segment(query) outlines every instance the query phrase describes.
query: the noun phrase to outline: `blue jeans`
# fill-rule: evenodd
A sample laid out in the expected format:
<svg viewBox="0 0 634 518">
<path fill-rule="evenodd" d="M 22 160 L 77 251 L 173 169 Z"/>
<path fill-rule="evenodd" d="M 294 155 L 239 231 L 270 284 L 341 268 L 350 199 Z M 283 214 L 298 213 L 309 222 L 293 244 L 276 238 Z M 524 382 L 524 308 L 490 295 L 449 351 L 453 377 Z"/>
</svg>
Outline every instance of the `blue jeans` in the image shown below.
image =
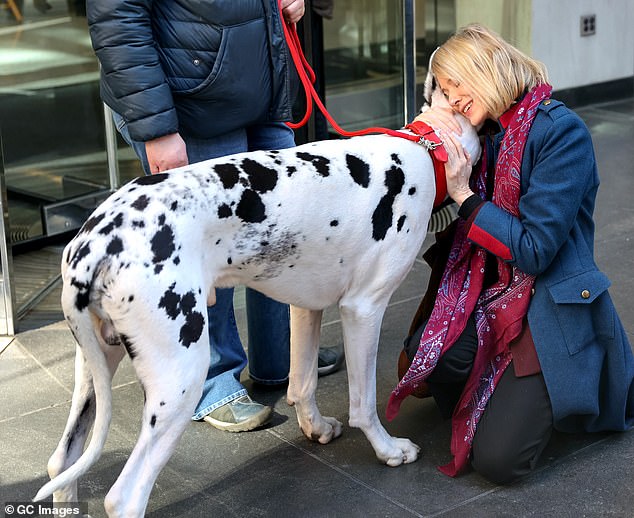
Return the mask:
<svg viewBox="0 0 634 518">
<path fill-rule="evenodd" d="M 193 420 L 200 420 L 216 408 L 248 393 L 240 382 L 240 376 L 247 363 L 247 358 L 238 333 L 233 306 L 233 288 L 216 290 L 216 304 L 208 309 L 208 324 L 210 347 L 210 363 L 201 398 L 193 416 Z M 247 288 L 245 292 L 248 332 L 248 357 L 250 376 L 256 381 L 267 384 L 283 383 L 287 380 L 290 363 L 290 330 L 288 305 L 277 302 L 254 290 Z M 210 139 L 184 138 L 190 164 L 209 159 L 245 151 L 289 148 L 295 145 L 293 131 L 283 123 L 271 123 L 242 129 Z M 144 171 L 148 174 L 149 168 L 145 151 L 145 143 L 131 140 L 125 121 L 118 114 L 113 113 L 115 124 L 124 139 L 135 151 L 142 163 Z"/>
</svg>

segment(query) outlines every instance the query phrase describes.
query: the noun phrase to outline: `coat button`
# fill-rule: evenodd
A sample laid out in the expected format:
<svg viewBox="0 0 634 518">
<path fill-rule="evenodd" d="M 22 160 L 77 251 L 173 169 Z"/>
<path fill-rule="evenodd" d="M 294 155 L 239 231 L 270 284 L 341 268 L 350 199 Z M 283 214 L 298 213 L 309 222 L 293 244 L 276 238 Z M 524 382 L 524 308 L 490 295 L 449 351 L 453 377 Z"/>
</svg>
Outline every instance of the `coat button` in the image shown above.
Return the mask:
<svg viewBox="0 0 634 518">
<path fill-rule="evenodd" d="M 546 106 L 550 105 L 552 101 L 551 100 L 547 100 L 542 103 Z"/>
<path fill-rule="evenodd" d="M 200 65 L 200 61 L 199 59 L 195 59 L 194 58 L 193 63 L 195 66 L 199 66 Z"/>
<path fill-rule="evenodd" d="M 591 295 L 589 290 L 585 289 L 581 291 L 581 296 L 583 299 L 587 299 L 590 298 Z"/>
<path fill-rule="evenodd" d="M 531 295 L 534 295 L 535 293 L 535 288 L 532 288 L 531 291 Z"/>
</svg>

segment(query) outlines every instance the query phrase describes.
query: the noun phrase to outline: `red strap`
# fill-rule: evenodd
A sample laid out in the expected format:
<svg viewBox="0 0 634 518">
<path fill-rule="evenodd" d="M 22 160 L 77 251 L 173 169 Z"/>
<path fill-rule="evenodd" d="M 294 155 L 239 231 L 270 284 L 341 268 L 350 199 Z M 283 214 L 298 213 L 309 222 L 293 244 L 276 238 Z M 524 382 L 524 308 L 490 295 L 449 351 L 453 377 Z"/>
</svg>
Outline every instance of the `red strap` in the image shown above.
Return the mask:
<svg viewBox="0 0 634 518">
<path fill-rule="evenodd" d="M 445 164 L 448 159 L 448 155 L 442 141 L 431 126 L 422 121 L 413 121 L 405 127 L 420 136 L 422 145 L 428 149 L 433 162 L 436 187 L 436 194 L 433 206 L 436 207 L 442 203 L 447 195 L 447 187 L 445 169 Z"/>
</svg>

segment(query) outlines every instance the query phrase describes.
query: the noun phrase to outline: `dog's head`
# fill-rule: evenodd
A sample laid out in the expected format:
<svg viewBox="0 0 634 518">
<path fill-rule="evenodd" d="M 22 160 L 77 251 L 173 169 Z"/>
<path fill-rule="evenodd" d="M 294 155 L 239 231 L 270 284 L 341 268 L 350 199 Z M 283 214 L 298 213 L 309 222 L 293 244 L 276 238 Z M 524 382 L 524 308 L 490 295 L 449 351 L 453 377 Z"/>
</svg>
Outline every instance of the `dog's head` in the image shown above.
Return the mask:
<svg viewBox="0 0 634 518">
<path fill-rule="evenodd" d="M 438 90 L 438 86 L 435 78 L 432 72 L 432 64 L 435 53 L 439 49 L 435 49 L 432 53 L 429 58 L 428 67 L 426 78 L 424 82 L 424 88 L 423 92 L 425 103 L 425 105 L 430 106 L 432 105 L 432 97 L 434 91 Z"/>
<path fill-rule="evenodd" d="M 452 109 L 446 97 L 442 92 L 438 83 L 432 72 L 432 64 L 437 48 L 430 56 L 427 75 L 424 84 L 424 93 L 425 104 L 420 111 L 425 111 L 433 106 L 434 107 Z M 454 112 L 454 116 L 458 121 L 462 128 L 462 134 L 459 138 L 464 148 L 471 156 L 474 164 L 479 158 L 481 150 L 479 140 L 477 136 L 477 130 L 480 128 L 475 128 L 466 117 L 459 113 Z"/>
</svg>

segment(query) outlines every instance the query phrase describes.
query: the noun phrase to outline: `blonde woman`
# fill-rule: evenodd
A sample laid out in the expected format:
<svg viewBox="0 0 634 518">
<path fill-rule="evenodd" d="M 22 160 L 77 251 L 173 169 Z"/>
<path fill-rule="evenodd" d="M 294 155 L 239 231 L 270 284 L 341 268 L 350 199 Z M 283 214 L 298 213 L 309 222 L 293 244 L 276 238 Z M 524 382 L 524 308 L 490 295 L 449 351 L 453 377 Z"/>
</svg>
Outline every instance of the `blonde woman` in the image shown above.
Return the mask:
<svg viewBox="0 0 634 518">
<path fill-rule="evenodd" d="M 432 65 L 433 77 L 454 110 L 482 128 L 484 157 L 475 165 L 448 130 L 459 131 L 451 112 L 431 108 L 417 118 L 442 129 L 449 158 L 446 168 L 448 193 L 459 207 L 459 219 L 438 241 L 428 257 L 433 269 L 429 289 L 412 325 L 403 355 L 411 364 L 390 398 L 387 417 L 394 418 L 403 399 L 413 393 L 433 396 L 444 415 L 452 417 L 452 461 L 439 469 L 453 477 L 470 466 L 495 483 L 506 483 L 533 470 L 554 429 L 571 432 L 629 429 L 634 418 L 634 365 L 631 349 L 608 292 L 609 280 L 598 268 L 593 257 L 594 228 L 593 213 L 599 180 L 590 134 L 581 119 L 563 104 L 551 98 L 546 69 L 480 24 L 463 27 L 434 53 Z"/>
</svg>

